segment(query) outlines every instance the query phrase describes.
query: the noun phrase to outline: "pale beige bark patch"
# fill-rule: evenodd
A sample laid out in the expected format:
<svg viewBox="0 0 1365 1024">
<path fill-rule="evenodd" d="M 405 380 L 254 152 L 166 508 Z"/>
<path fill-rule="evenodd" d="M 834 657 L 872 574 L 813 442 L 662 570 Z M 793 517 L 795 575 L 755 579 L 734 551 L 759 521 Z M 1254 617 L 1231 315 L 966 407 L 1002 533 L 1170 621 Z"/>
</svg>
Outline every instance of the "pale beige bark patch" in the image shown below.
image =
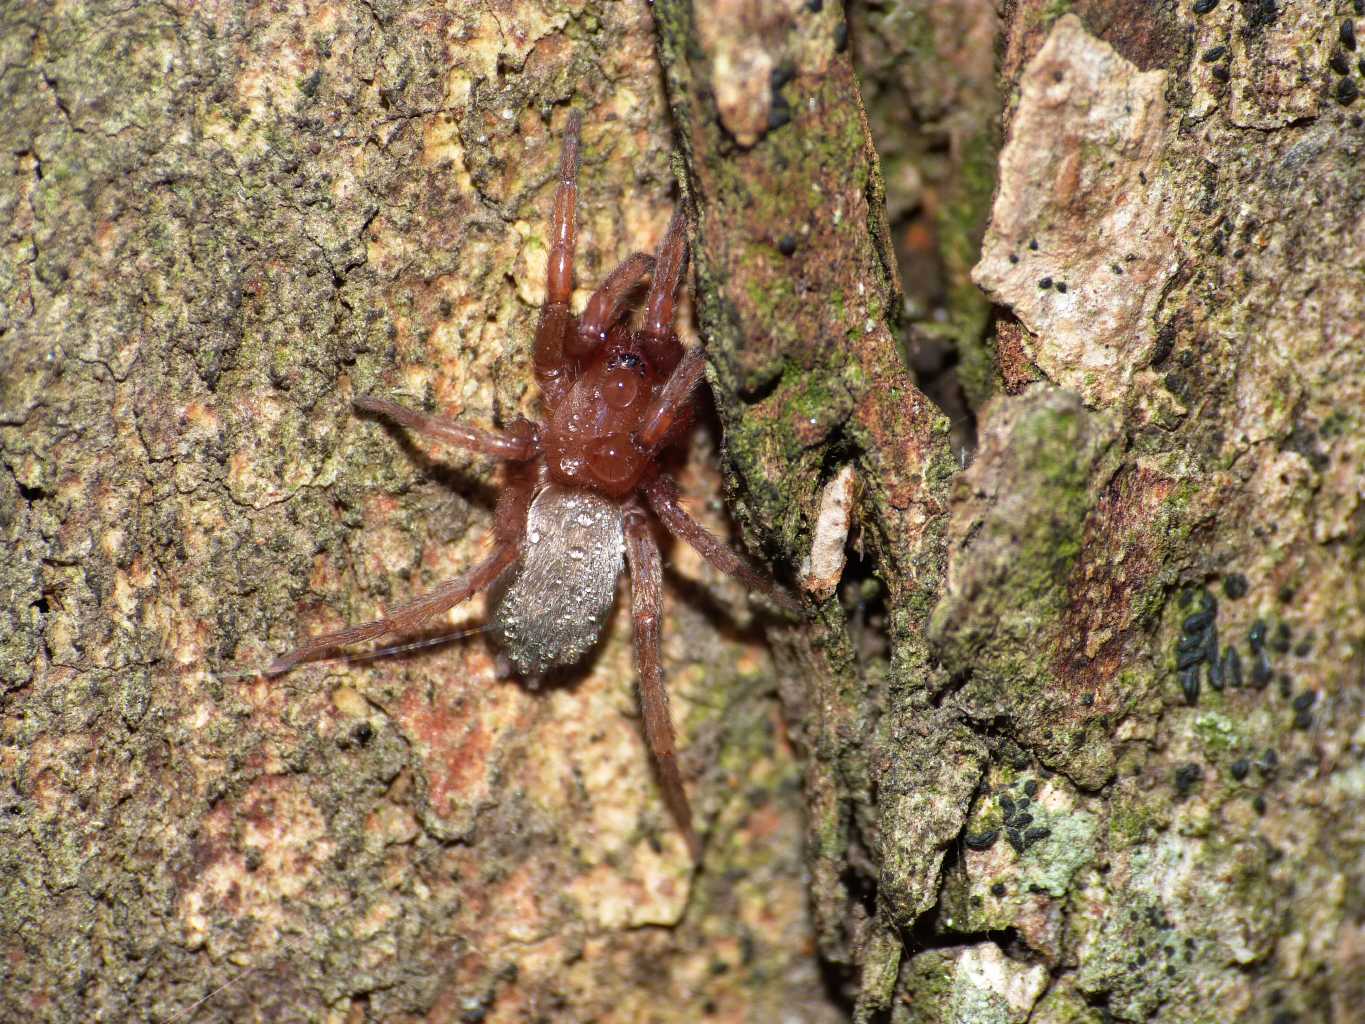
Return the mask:
<svg viewBox="0 0 1365 1024">
<path fill-rule="evenodd" d="M 1152 319 L 1163 289 L 1177 268 L 1172 229 L 1167 222 L 1159 172 L 1166 141 L 1165 71 L 1141 72 L 1105 43 L 1090 35 L 1077 17 L 1059 18 L 1047 41 L 1025 71 L 1010 140 L 1001 155 L 999 187 L 982 253 L 972 277 L 999 303 L 1009 306 L 1034 336 L 1023 341 L 1038 366 L 1056 382 L 1080 392 L 1090 405 L 1108 405 L 1125 393 L 1135 373 L 1150 359 L 1155 337 Z"/>
</svg>

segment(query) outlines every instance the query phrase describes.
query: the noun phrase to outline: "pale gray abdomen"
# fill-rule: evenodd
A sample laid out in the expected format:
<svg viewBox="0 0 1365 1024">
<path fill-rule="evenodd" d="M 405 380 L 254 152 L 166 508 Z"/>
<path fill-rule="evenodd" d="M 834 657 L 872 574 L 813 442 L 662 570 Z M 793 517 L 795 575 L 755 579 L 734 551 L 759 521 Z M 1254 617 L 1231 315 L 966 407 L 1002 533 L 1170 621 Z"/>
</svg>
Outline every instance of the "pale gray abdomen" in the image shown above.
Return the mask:
<svg viewBox="0 0 1365 1024">
<path fill-rule="evenodd" d="M 520 674 L 534 680 L 555 666 L 574 664 L 595 644 L 613 604 L 617 581 L 624 565 L 624 537 L 620 505 L 594 493 L 550 484 L 536 496 L 529 508 L 522 557 L 492 616 L 492 629 Z"/>
</svg>

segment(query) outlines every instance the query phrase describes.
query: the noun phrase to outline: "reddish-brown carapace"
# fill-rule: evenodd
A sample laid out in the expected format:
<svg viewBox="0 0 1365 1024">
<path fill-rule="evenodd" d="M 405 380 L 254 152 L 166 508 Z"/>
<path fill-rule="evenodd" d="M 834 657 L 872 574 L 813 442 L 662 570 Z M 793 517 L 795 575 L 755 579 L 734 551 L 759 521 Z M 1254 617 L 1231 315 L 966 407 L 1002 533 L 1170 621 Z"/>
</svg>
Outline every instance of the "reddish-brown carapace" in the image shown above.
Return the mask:
<svg viewBox="0 0 1365 1024">
<path fill-rule="evenodd" d="M 660 662 L 661 559 L 649 519 L 650 509 L 669 531 L 695 548 L 710 564 L 793 611 L 799 606 L 789 594 L 693 520 L 681 505 L 674 481 L 660 470 L 660 454 L 686 436 L 695 416 L 693 392 L 703 376 L 704 354 L 700 349 L 685 350 L 673 329 L 675 302 L 687 261 L 686 224 L 680 210 L 673 217 L 654 257 L 634 253 L 609 274 L 578 316 L 571 311 L 580 120 L 576 112 L 568 118 L 554 203 L 546 299 L 534 340 L 533 363 L 544 414 L 542 422 L 518 421 L 501 434 L 369 396 L 356 399 L 355 408 L 381 415 L 422 435 L 507 463 L 507 477 L 495 514 L 493 553 L 469 571 L 381 619 L 318 636 L 275 661 L 266 672 L 277 674 L 343 646 L 409 630 L 485 589 L 496 595 L 491 627 L 519 673 L 533 680 L 552 668 L 577 662 L 595 644 L 612 604 L 619 574 L 629 565 L 635 654 L 645 736 L 655 758 L 663 794 L 695 860 L 701 852 L 677 763 L 676 744 Z M 638 326 L 630 325 L 630 298 L 649 282 Z"/>
</svg>

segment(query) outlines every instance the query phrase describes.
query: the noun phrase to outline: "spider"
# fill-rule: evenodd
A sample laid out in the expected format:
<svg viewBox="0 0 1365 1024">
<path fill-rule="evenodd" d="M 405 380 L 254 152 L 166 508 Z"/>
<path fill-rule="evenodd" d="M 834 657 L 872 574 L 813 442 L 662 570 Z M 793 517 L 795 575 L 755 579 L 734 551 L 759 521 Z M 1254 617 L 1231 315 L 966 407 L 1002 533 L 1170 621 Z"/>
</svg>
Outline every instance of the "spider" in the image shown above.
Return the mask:
<svg viewBox="0 0 1365 1024">
<path fill-rule="evenodd" d="M 792 611 L 800 610 L 796 599 L 695 521 L 681 505 L 676 483 L 660 469 L 660 454 L 686 437 L 695 415 L 693 393 L 703 376 L 704 356 L 700 348 L 684 349 L 673 329 L 675 298 L 687 261 L 686 225 L 681 210 L 674 213 L 655 257 L 635 252 L 614 269 L 591 297 L 581 317 L 571 313 L 580 119 L 576 111 L 567 120 L 554 203 L 546 298 L 534 339 L 533 364 L 544 414 L 542 423 L 519 419 L 504 432 L 489 431 L 374 397 L 358 397 L 353 405 L 435 440 L 507 463 L 507 480 L 496 505 L 493 552 L 467 572 L 382 618 L 312 638 L 270 664 L 265 674 L 276 675 L 345 645 L 405 631 L 487 589 L 494 600 L 491 630 L 522 677 L 534 682 L 552 668 L 576 663 L 594 645 L 609 614 L 621 570 L 629 564 L 636 667 L 645 736 L 655 761 L 663 796 L 695 862 L 702 856 L 678 766 L 675 737 L 660 660 L 661 562 L 648 511 L 716 568 Z M 626 317 L 630 296 L 650 279 L 640 326 L 632 329 Z"/>
</svg>

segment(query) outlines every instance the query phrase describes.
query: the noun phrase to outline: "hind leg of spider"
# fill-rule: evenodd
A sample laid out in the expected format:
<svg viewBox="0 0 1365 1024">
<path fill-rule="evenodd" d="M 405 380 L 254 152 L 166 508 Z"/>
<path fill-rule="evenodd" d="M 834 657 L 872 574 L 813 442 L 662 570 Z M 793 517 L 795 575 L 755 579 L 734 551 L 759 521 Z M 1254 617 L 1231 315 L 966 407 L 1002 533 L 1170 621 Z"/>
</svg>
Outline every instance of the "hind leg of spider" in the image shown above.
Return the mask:
<svg viewBox="0 0 1365 1024">
<path fill-rule="evenodd" d="M 517 548 L 504 545 L 468 572 L 444 583 L 434 591 L 404 606 L 382 618 L 311 638 L 306 643 L 272 662 L 263 673 L 268 676 L 281 674 L 301 663 L 313 660 L 338 648 L 387 635 L 403 632 L 416 627 L 431 617 L 460 603 L 489 586 L 518 556 Z"/>
<path fill-rule="evenodd" d="M 624 511 L 627 552 L 631 581 L 632 616 L 640 702 L 646 739 L 654 758 L 665 803 L 676 820 L 694 862 L 701 862 L 701 844 L 693 828 L 690 806 L 683 785 L 677 761 L 676 740 L 662 671 L 660 648 L 660 624 L 662 609 L 662 575 L 660 555 L 644 511 L 635 505 Z"/>
<path fill-rule="evenodd" d="M 416 411 L 391 401 L 371 396 L 359 396 L 352 402 L 356 409 L 381 415 L 392 421 L 435 440 L 479 454 L 507 461 L 525 461 L 534 457 L 541 449 L 536 427 L 526 421 L 518 421 L 508 433 L 500 433 L 471 426 L 450 418 Z"/>
<path fill-rule="evenodd" d="M 763 593 L 781 607 L 792 612 L 800 612 L 801 606 L 797 599 L 747 559 L 730 548 L 689 515 L 681 503 L 676 484 L 670 477 L 661 474 L 643 488 L 652 509 L 670 533 L 686 542 L 716 569 L 739 580 L 751 589 Z"/>
<path fill-rule="evenodd" d="M 385 617 L 312 638 L 294 650 L 278 658 L 267 667 L 264 674 L 270 676 L 279 675 L 304 662 L 316 659 L 340 647 L 413 629 L 433 616 L 451 608 L 492 585 L 520 556 L 528 508 L 539 476 L 532 466 L 514 465 L 508 469 L 511 476 L 498 501 L 494 519 L 495 548 L 492 554 L 465 573 L 444 583 L 434 591 L 398 609 Z"/>
</svg>

